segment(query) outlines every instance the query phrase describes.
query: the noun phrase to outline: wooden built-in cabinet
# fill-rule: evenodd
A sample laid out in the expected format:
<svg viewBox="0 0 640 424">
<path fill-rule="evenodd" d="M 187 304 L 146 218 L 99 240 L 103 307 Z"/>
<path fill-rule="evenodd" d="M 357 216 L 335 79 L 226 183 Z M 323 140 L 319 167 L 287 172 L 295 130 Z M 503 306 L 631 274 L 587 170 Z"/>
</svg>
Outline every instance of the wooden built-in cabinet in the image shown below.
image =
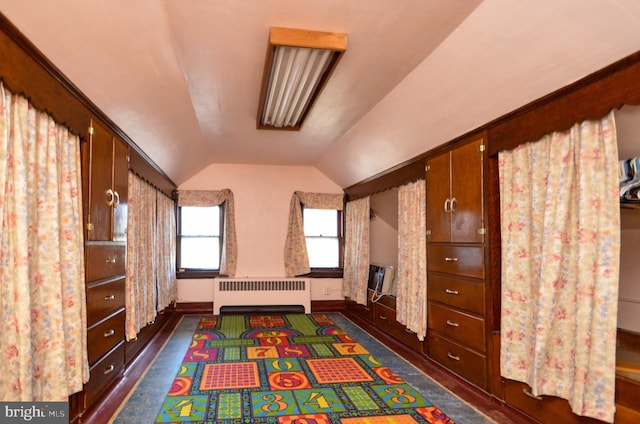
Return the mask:
<svg viewBox="0 0 640 424">
<path fill-rule="evenodd" d="M 396 297 L 387 295 L 380 296 L 375 296 L 373 290 L 368 289 L 367 305 L 361 305 L 350 299 L 346 299 L 346 310 L 371 323 L 388 335 L 409 346 L 412 350 L 423 353 L 423 342 L 419 340 L 415 332 L 409 330 L 402 324 L 397 321 L 396 316 Z M 373 295 L 377 302 L 371 301 Z"/>
<path fill-rule="evenodd" d="M 127 214 L 128 170 L 129 155 L 128 145 L 105 128 L 98 121 L 92 120 L 89 129 L 89 144 L 88 161 L 86 174 L 88 191 L 88 195 L 86 199 L 87 206 L 86 240 L 91 241 L 103 241 L 126 242 Z"/>
<path fill-rule="evenodd" d="M 517 410 L 540 423 L 589 423 L 598 421 L 574 414 L 566 400 L 550 396 L 533 396 L 527 384 L 502 378 L 500 374 L 500 335 L 501 261 L 506 260 L 501 254 L 498 152 L 509 150 L 553 132 L 568 130 L 573 124 L 589 119 L 600 119 L 610 111 L 624 105 L 640 105 L 640 51 L 572 84 L 522 107 L 446 144 L 419 156 L 374 178 L 344 189 L 350 199 L 357 199 L 417 179 L 415 174 L 418 164 L 422 173 L 426 167 L 427 229 L 427 289 L 428 327 L 424 350 L 428 357 L 492 396 L 510 410 Z M 626 353 L 640 353 L 640 335 L 618 329 L 618 374 L 616 380 L 616 423 L 640 423 L 640 382 L 621 370 L 628 366 Z M 376 320 L 376 304 L 358 305 L 346 299 L 347 315 L 362 318 L 379 326 L 392 315 Z M 638 367 L 636 361 L 633 365 L 634 378 Z"/>
<path fill-rule="evenodd" d="M 126 234 L 127 223 L 128 145 L 96 120 L 91 120 L 88 130 L 89 140 L 83 144 L 83 183 L 85 219 L 85 269 L 87 312 L 87 342 L 90 377 L 84 388 L 84 406 L 88 407 L 95 402 L 106 389 L 122 376 L 125 363 L 125 341 L 124 337 L 125 323 Z"/>
<path fill-rule="evenodd" d="M 488 390 L 488 371 L 487 350 L 488 330 L 485 315 L 486 307 L 485 222 L 484 199 L 484 165 L 485 139 L 482 135 L 454 144 L 449 151 L 425 159 L 427 212 L 426 220 L 427 236 L 427 319 L 428 329 L 425 350 L 430 358 L 483 390 Z"/>
<path fill-rule="evenodd" d="M 483 176 L 483 152 L 485 147 L 482 137 L 454 148 L 446 152 L 426 160 L 427 189 L 426 196 L 428 242 L 433 243 L 484 243 L 483 188 L 482 184 Z"/>
<path fill-rule="evenodd" d="M 158 315 L 155 324 L 144 329 L 136 342 L 124 343 L 125 294 L 128 181 L 129 169 L 136 173 L 168 195 L 177 187 L 127 136 L 45 57 L 0 13 L 0 79 L 12 92 L 25 94 L 36 109 L 47 111 L 55 121 L 64 125 L 81 139 L 82 198 L 85 251 L 85 277 L 86 287 L 88 358 L 91 378 L 82 391 L 69 396 L 69 422 L 81 422 L 93 405 L 98 405 L 123 374 L 132 358 L 140 351 L 166 321 L 173 310 L 169 308 Z"/>
</svg>

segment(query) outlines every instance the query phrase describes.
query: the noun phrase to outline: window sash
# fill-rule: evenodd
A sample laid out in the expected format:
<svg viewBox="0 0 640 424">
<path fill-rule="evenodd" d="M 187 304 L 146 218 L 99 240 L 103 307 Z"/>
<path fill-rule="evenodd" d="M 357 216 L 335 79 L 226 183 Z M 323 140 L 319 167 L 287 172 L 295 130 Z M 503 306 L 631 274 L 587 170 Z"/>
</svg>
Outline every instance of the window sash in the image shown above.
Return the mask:
<svg viewBox="0 0 640 424">
<path fill-rule="evenodd" d="M 343 238 L 342 233 L 342 211 L 333 209 L 326 210 L 303 207 L 303 224 L 307 246 L 307 251 L 309 259 L 309 266 L 312 271 L 335 270 L 342 270 L 342 265 Z M 321 225 L 321 231 L 316 230 L 315 227 L 311 227 L 305 224 L 305 216 L 310 212 L 315 215 L 315 210 L 320 213 L 316 215 L 323 215 L 322 211 L 330 211 L 335 213 L 335 226 L 328 227 L 327 225 Z M 330 258 L 322 257 L 317 257 L 313 254 L 320 249 L 321 243 L 326 245 L 330 243 L 337 243 L 337 248 Z"/>
<path fill-rule="evenodd" d="M 183 234 L 183 208 L 203 208 L 199 206 L 178 206 L 177 244 L 177 263 L 178 275 L 182 277 L 196 274 L 204 272 L 207 275 L 201 275 L 204 277 L 216 276 L 220 269 L 221 256 L 224 240 L 223 234 L 224 224 L 224 208 L 221 205 L 217 206 L 209 206 L 212 208 L 217 207 L 218 225 L 210 232 L 218 234 Z M 183 253 L 188 246 L 183 246 L 184 243 L 191 244 L 197 240 L 201 240 L 200 247 L 204 250 L 212 248 L 211 254 L 216 257 L 212 263 L 208 264 L 205 255 L 199 255 L 199 257 L 189 259 L 185 261 L 183 258 Z M 207 246 L 206 240 L 213 240 L 217 241 L 214 246 L 211 245 Z"/>
</svg>

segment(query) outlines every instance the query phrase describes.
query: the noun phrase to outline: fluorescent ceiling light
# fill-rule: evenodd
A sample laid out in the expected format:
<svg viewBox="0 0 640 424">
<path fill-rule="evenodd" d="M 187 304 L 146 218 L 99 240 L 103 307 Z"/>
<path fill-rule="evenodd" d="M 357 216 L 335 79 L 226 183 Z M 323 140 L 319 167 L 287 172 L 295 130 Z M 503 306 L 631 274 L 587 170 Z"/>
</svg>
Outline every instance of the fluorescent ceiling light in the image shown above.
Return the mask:
<svg viewBox="0 0 640 424">
<path fill-rule="evenodd" d="M 311 107 L 346 49 L 347 38 L 345 34 L 282 28 L 271 28 L 258 113 L 258 129 L 299 130 Z"/>
</svg>

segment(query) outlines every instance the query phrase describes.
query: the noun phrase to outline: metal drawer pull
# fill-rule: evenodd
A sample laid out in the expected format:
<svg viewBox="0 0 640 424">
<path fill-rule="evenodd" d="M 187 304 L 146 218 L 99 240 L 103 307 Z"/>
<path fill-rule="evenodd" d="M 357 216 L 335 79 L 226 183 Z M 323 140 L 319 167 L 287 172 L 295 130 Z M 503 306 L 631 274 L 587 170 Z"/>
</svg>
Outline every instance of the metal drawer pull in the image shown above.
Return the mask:
<svg viewBox="0 0 640 424">
<path fill-rule="evenodd" d="M 116 259 L 114 256 L 113 258 L 109 258 L 105 260 L 106 263 L 110 264 L 114 264 L 116 263 Z"/>
<path fill-rule="evenodd" d="M 452 327 L 458 327 L 459 325 L 458 323 L 448 320 L 447 319 L 446 324 Z"/>
<path fill-rule="evenodd" d="M 115 299 L 115 295 L 112 294 L 112 295 L 105 296 L 104 300 L 107 301 L 111 301 Z"/>
<path fill-rule="evenodd" d="M 387 320 L 387 317 L 383 315 L 379 315 L 379 318 L 383 320 Z"/>
<path fill-rule="evenodd" d="M 448 352 L 447 355 L 449 358 L 457 361 L 460 361 L 460 357 L 456 355 L 451 354 L 453 353 Z"/>
<path fill-rule="evenodd" d="M 456 209 L 457 203 L 457 199 L 454 197 L 453 197 L 450 202 L 450 211 L 454 212 Z"/>
<path fill-rule="evenodd" d="M 530 391 L 525 388 L 523 388 L 523 393 L 529 397 L 534 399 L 537 400 L 542 401 L 543 399 L 542 397 L 533 395 Z"/>
<path fill-rule="evenodd" d="M 115 330 L 113 329 L 110 330 L 105 332 L 104 331 L 104 336 L 105 338 L 113 336 L 115 334 Z"/>
<path fill-rule="evenodd" d="M 103 374 L 106 375 L 107 375 L 114 371 L 115 367 L 113 364 L 107 368 L 104 369 Z"/>
<path fill-rule="evenodd" d="M 445 261 L 448 262 L 457 262 L 458 260 L 458 258 L 456 257 L 445 257 Z"/>
<path fill-rule="evenodd" d="M 445 289 L 445 293 L 455 295 L 459 295 L 459 291 L 457 290 Z"/>
<path fill-rule="evenodd" d="M 450 199 L 446 199 L 444 203 L 444 210 L 445 212 L 449 212 L 451 211 L 450 206 Z"/>
</svg>

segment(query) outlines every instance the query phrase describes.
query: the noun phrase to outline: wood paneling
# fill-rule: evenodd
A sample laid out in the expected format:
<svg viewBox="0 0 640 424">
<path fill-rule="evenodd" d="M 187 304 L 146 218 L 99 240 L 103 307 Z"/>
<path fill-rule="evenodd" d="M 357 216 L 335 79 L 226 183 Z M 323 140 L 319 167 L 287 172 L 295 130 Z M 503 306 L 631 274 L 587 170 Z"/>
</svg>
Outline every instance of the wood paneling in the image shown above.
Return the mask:
<svg viewBox="0 0 640 424">
<path fill-rule="evenodd" d="M 600 119 L 612 109 L 620 108 L 623 104 L 634 105 L 640 104 L 640 51 L 582 79 L 518 109 L 486 125 L 489 129 L 489 156 L 495 155 L 499 150 L 512 149 L 525 142 L 538 140 L 548 133 L 566 130 L 575 123 L 590 119 Z"/>
</svg>

